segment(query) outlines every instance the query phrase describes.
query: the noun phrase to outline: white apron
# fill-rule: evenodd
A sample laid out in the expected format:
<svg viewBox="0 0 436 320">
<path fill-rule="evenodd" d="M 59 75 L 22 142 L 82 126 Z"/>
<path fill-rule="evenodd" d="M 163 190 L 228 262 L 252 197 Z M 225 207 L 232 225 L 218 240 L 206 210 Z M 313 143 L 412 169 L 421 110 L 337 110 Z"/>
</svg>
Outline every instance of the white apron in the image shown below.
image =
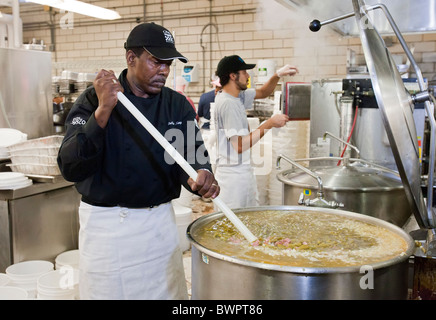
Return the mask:
<svg viewBox="0 0 436 320">
<path fill-rule="evenodd" d="M 188 299 L 182 256 L 182 252 L 179 247 L 178 232 L 173 209 L 171 203 L 163 204 L 154 208 L 131 209 L 119 207 L 97 207 L 81 202 L 79 210 L 80 226 L 79 237 L 80 299 Z"/>
<path fill-rule="evenodd" d="M 256 179 L 253 168 L 249 165 L 243 164 L 245 165 L 229 166 L 219 166 L 216 168 L 215 177 L 220 186 L 220 194 L 219 196 L 226 205 L 231 209 L 257 206 L 259 205 Z"/>
</svg>

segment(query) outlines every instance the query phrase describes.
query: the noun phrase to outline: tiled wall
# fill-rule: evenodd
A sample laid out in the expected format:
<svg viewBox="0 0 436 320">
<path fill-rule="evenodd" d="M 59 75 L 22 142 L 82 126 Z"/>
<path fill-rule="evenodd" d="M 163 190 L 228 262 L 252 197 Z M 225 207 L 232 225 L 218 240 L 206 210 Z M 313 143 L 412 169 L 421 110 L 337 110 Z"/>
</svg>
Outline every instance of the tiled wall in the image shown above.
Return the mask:
<svg viewBox="0 0 436 320">
<path fill-rule="evenodd" d="M 81 72 L 94 72 L 102 68 L 110 68 L 119 73 L 125 66 L 123 44 L 130 30 L 140 21 L 154 21 L 163 25 L 175 34 L 177 48 L 190 59 L 189 64 L 197 64 L 199 69 L 199 82 L 189 84 L 187 92 L 196 103 L 201 93 L 210 89 L 209 79 L 221 57 L 232 54 L 238 54 L 249 63 L 256 63 L 260 59 L 274 59 L 278 67 L 288 63 L 299 67 L 299 74 L 291 81 L 308 81 L 325 78 L 343 78 L 346 74 L 347 49 L 352 49 L 361 57 L 360 39 L 343 37 L 326 26 L 316 33 L 309 31 L 308 24 L 314 18 L 291 10 L 272 0 L 173 0 L 109 0 L 88 2 L 117 10 L 123 19 L 112 21 L 103 21 L 75 14 L 58 13 L 54 16 L 56 53 L 53 53 L 53 75 L 59 75 L 63 69 Z M 33 38 L 44 40 L 47 48 L 54 44 L 50 31 L 50 16 L 46 8 L 37 5 L 21 4 L 20 9 L 24 27 L 24 42 L 28 43 Z M 410 47 L 414 47 L 414 55 L 425 76 L 431 80 L 436 75 L 436 33 L 404 36 Z M 405 56 L 395 37 L 389 37 L 392 42 L 391 53 Z M 175 66 L 176 75 L 180 75 L 184 63 L 177 62 Z M 167 84 L 172 86 L 172 73 Z"/>
</svg>

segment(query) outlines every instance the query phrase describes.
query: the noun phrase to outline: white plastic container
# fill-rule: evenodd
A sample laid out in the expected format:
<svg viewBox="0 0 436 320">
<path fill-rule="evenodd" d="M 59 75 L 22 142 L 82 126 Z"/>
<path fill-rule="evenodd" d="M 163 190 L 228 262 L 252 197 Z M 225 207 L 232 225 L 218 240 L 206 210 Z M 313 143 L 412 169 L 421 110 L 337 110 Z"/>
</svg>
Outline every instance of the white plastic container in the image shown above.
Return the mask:
<svg viewBox="0 0 436 320">
<path fill-rule="evenodd" d="M 0 273 L 0 287 L 8 286 L 11 281 L 10 277 L 4 273 Z"/>
<path fill-rule="evenodd" d="M 50 271 L 54 270 L 54 266 L 52 262 L 41 260 L 31 260 L 17 263 L 10 266 L 6 269 L 6 274 L 11 278 L 10 286 L 19 287 L 27 291 L 30 299 L 36 298 L 36 293 L 37 281 L 38 277 Z"/>
<path fill-rule="evenodd" d="M 11 155 L 10 158 L 12 163 L 16 165 L 25 163 L 29 163 L 47 165 L 56 165 L 57 163 L 57 156 L 34 155 L 28 154 L 24 154 L 22 155 Z"/>
<path fill-rule="evenodd" d="M 263 60 L 258 60 L 256 65 L 258 77 L 258 83 L 264 83 L 268 81 L 274 74 L 276 71 L 276 63 L 274 60 L 268 59 L 261 59 Z"/>
<path fill-rule="evenodd" d="M 61 269 L 61 267 L 68 266 L 78 270 L 79 266 L 79 249 L 75 250 L 66 251 L 58 255 L 55 260 L 55 268 L 57 269 Z"/>
<path fill-rule="evenodd" d="M 90 82 L 92 83 L 96 77 L 96 73 L 79 73 L 78 76 L 77 81 L 80 82 Z"/>
<path fill-rule="evenodd" d="M 9 156 L 8 151 L 8 147 L 17 143 L 19 143 L 27 140 L 27 134 L 24 133 L 18 130 L 9 128 L 0 128 L 0 159 L 8 158 Z"/>
<path fill-rule="evenodd" d="M 187 240 L 186 232 L 187 228 L 192 221 L 192 209 L 187 207 L 176 205 L 173 204 L 175 215 L 177 227 L 178 228 L 180 248 L 181 248 L 182 252 L 184 252 L 190 249 L 190 243 L 188 239 Z"/>
<path fill-rule="evenodd" d="M 73 80 L 77 81 L 78 79 L 79 74 L 78 72 L 74 72 L 67 70 L 63 70 L 61 74 L 61 79 L 66 80 Z"/>
<path fill-rule="evenodd" d="M 26 174 L 41 175 L 52 176 L 61 175 L 58 165 L 47 165 L 41 164 L 25 163 L 22 163 L 18 164 L 7 164 L 6 166 L 10 167 L 13 172 L 20 172 Z"/>
<path fill-rule="evenodd" d="M 25 146 L 22 146 L 22 149 L 16 149 L 9 151 L 11 157 L 12 156 L 28 155 L 45 156 L 57 156 L 59 150 L 59 146 L 55 146 L 39 147 L 26 148 Z"/>
<path fill-rule="evenodd" d="M 189 191 L 183 186 L 181 186 L 181 190 L 179 198 L 172 200 L 173 206 L 178 205 L 176 206 L 181 206 L 190 208 L 192 205 L 193 194 Z"/>
<path fill-rule="evenodd" d="M 78 270 L 70 267 L 63 267 L 57 270 L 51 271 L 40 276 L 37 280 L 37 300 L 73 300 L 76 298 L 76 294 L 78 290 L 79 278 L 79 274 Z"/>
<path fill-rule="evenodd" d="M 53 136 L 48 136 L 34 139 L 28 140 L 8 146 L 7 148 L 10 153 L 11 153 L 16 150 L 21 150 L 26 149 L 30 150 L 34 148 L 60 147 L 64 137 L 61 135 L 51 135 Z"/>
<path fill-rule="evenodd" d="M 28 292 L 22 288 L 10 286 L 2 286 L 4 287 L 0 287 L 0 300 L 27 300 L 28 298 Z"/>
</svg>

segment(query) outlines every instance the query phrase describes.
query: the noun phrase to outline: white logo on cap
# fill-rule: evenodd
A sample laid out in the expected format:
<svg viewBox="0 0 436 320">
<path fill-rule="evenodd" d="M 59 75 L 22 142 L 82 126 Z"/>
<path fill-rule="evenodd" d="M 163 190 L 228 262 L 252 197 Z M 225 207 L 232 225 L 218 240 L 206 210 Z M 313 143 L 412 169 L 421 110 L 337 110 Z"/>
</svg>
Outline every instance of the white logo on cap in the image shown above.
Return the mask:
<svg viewBox="0 0 436 320">
<path fill-rule="evenodd" d="M 165 37 L 165 41 L 168 43 L 173 43 L 174 45 L 174 40 L 171 33 L 169 31 L 165 30 L 163 32 Z"/>
</svg>

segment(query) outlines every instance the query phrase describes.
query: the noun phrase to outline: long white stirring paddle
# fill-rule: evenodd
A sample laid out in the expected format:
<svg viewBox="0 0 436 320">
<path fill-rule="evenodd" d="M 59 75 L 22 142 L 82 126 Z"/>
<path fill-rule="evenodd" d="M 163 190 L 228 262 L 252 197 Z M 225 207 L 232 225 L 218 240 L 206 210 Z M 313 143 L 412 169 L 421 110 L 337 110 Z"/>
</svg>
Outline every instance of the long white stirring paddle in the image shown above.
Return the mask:
<svg viewBox="0 0 436 320">
<path fill-rule="evenodd" d="M 118 92 L 117 95 L 118 99 L 126 108 L 155 139 L 165 150 L 182 168 L 195 182 L 198 174 L 192 167 L 162 135 L 148 120 L 133 104 L 122 92 Z M 247 240 L 251 243 L 258 240 L 234 213 L 218 196 L 213 201 L 222 211 L 225 215 L 235 226 Z"/>
</svg>

